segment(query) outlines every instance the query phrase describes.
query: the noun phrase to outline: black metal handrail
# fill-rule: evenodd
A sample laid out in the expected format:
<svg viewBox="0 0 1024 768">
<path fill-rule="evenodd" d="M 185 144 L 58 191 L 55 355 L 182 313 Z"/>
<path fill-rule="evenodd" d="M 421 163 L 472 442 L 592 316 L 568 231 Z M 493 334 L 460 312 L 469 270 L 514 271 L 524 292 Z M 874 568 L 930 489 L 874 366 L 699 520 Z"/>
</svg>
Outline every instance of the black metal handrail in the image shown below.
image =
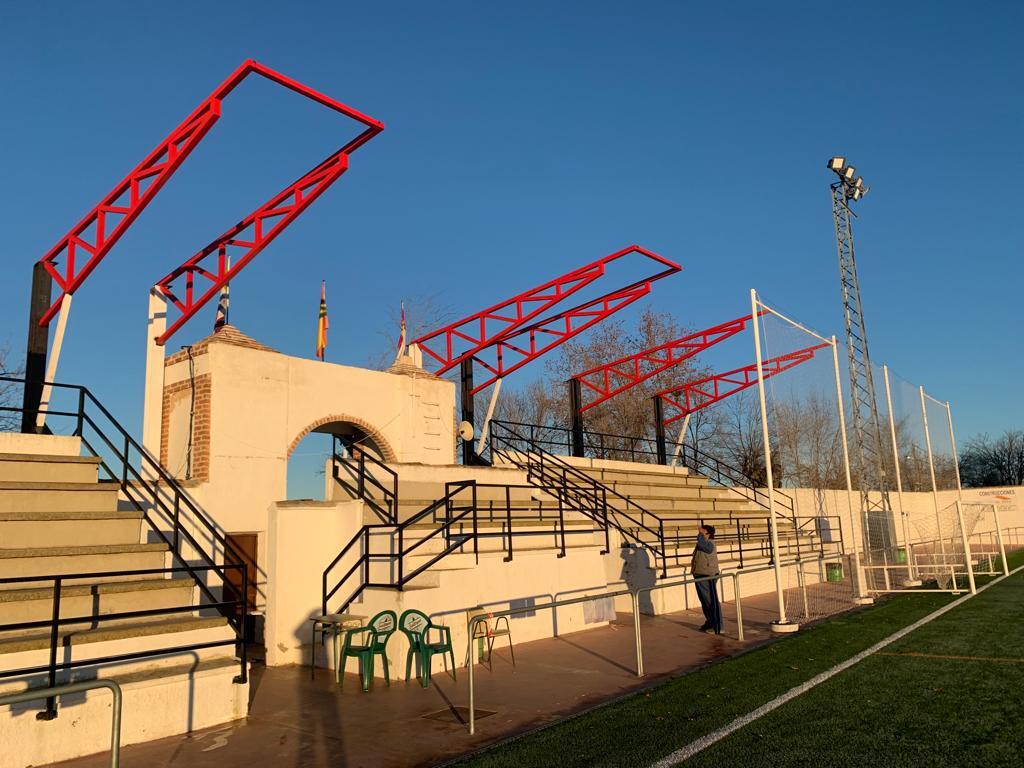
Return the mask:
<svg viewBox="0 0 1024 768">
<path fill-rule="evenodd" d="M 564 504 L 559 503 L 557 518 L 512 515 L 522 509 L 511 499 L 512 489 L 537 488 L 532 485 L 478 484 L 474 479 L 447 482 L 444 494 L 401 523 L 364 525 L 322 572 L 322 610 L 326 615 L 331 600 L 349 584 L 353 586 L 339 606 L 342 612 L 368 587 L 402 590 L 412 580 L 455 552 L 464 552 L 468 546 L 479 563 L 479 544 L 484 539 L 501 537 L 504 541 L 505 562 L 512 560 L 515 552 L 514 539 L 542 535 L 554 535 L 562 557 L 566 552 L 566 537 L 573 535 L 593 535 L 593 528 L 573 529 L 566 525 Z M 478 488 L 503 489 L 506 500 L 504 506 L 492 499 L 486 500 L 487 522 L 494 522 L 496 508 L 507 524 L 499 531 L 480 531 L 481 510 L 485 508 L 478 498 Z M 432 541 L 443 541 L 439 551 L 424 555 L 425 561 L 413 567 L 406 561 Z M 553 524 L 549 531 L 517 531 L 512 521 L 531 520 Z M 359 554 L 340 577 L 334 579 L 333 572 L 358 547 Z M 387 580 L 371 579 L 370 568 L 375 563 L 382 563 L 388 574 Z M 386 551 L 378 551 L 376 544 L 386 543 Z M 430 525 L 420 532 L 417 526 Z"/>
<path fill-rule="evenodd" d="M 385 524 L 396 524 L 398 520 L 399 477 L 395 471 L 367 450 L 361 441 L 351 439 L 342 435 L 333 435 L 334 445 L 332 452 L 332 473 L 336 482 L 355 498 L 363 500 Z M 383 484 L 373 471 L 368 471 L 367 462 L 374 468 L 390 479 L 388 485 Z M 342 477 L 341 472 L 342 467 L 349 472 L 352 483 Z M 336 447 L 340 443 L 346 450 L 349 456 L 344 456 Z M 376 489 L 381 495 L 380 501 L 371 493 L 370 488 Z"/>
<path fill-rule="evenodd" d="M 200 607 L 222 605 L 224 593 L 236 590 L 227 577 L 227 570 L 243 567 L 245 588 L 240 599 L 248 603 L 248 568 L 255 564 L 234 546 L 155 458 L 129 434 L 110 412 L 85 386 L 47 382 L 52 389 L 77 393 L 77 404 L 75 410 L 57 410 L 49 404 L 38 411 L 48 417 L 74 418 L 74 428 L 70 435 L 80 438 L 82 444 L 91 455 L 100 459 L 100 466 L 111 480 L 117 483 L 122 495 L 140 514 L 150 528 L 167 546 L 172 556 L 191 577 L 207 602 Z M 245 612 L 222 611 L 244 652 L 246 637 Z M 193 526 L 223 551 L 224 563 L 220 563 L 191 532 Z M 212 574 L 221 580 L 221 596 L 216 595 L 200 573 Z M 107 455 L 102 454 L 86 435 L 87 427 L 106 448 Z M 25 378 L 0 376 L 0 381 L 26 386 Z M 23 413 L 25 408 L 15 406 L 0 406 L 0 412 Z M 236 682 L 247 682 L 247 671 L 243 660 L 243 669 Z M 109 430 L 101 428 L 97 418 L 105 419 Z M 155 514 L 159 515 L 169 531 L 164 529 Z M 37 576 L 35 580 L 48 580 L 49 576 Z M 183 541 L 191 552 L 182 552 Z"/>
<path fill-rule="evenodd" d="M 554 488 L 559 497 L 603 527 L 607 538 L 609 525 L 617 529 L 630 540 L 648 549 L 662 564 L 663 574 L 667 568 L 663 520 L 634 501 L 556 456 L 517 432 L 506 422 L 491 420 L 488 444 L 492 454 L 496 453 L 506 461 L 526 471 L 528 481 Z M 648 533 L 654 539 L 654 543 L 641 537 L 638 532 Z"/>
<path fill-rule="evenodd" d="M 46 583 L 52 583 L 51 614 L 48 619 L 0 624 L 0 633 L 47 628 L 49 632 L 49 659 L 47 664 L 9 670 L 0 670 L 0 678 L 20 677 L 46 673 L 49 687 L 56 686 L 57 671 L 187 652 L 216 647 L 234 646 L 240 661 L 240 674 L 234 679 L 238 684 L 247 682 L 248 663 L 246 643 L 237 635 L 225 640 L 168 646 L 136 652 L 73 660 L 70 655 L 75 644 L 68 644 L 64 661 L 58 661 L 58 652 L 63 646 L 60 640 L 60 626 L 90 624 L 95 628 L 112 621 L 194 613 L 213 609 L 222 614 L 236 611 L 244 627 L 247 616 L 248 568 L 243 564 L 225 564 L 226 570 L 241 570 L 241 589 L 234 598 L 208 603 L 196 603 L 191 600 L 185 605 L 109 613 L 95 613 L 79 616 L 61 617 L 62 588 L 73 581 L 94 581 L 119 577 L 144 576 L 162 576 L 174 579 L 175 575 L 187 573 L 192 579 L 179 579 L 183 586 L 198 586 L 194 573 L 214 570 L 211 566 L 198 566 L 123 570 L 0 578 L 0 586 Z M 47 709 L 39 714 L 39 719 L 51 719 L 56 716 L 55 701 L 47 699 Z"/>
</svg>

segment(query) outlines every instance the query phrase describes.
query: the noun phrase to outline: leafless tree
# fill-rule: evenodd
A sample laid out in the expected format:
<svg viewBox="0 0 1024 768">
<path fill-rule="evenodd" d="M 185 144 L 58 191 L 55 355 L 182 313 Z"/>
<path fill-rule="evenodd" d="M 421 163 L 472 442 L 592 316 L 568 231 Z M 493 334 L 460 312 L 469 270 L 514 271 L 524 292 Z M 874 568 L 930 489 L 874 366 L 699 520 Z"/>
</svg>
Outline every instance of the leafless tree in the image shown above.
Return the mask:
<svg viewBox="0 0 1024 768">
<path fill-rule="evenodd" d="M 415 294 L 404 300 L 407 333 L 406 340 L 408 342 L 423 334 L 437 329 L 451 322 L 456 316 L 452 307 L 442 299 L 440 294 Z M 395 361 L 401 325 L 401 304 L 387 308 L 385 324 L 376 332 L 381 341 L 379 351 L 372 355 L 369 363 L 372 368 L 379 370 L 387 370 Z"/>
<path fill-rule="evenodd" d="M 1024 430 L 1010 429 L 997 438 L 992 438 L 985 433 L 968 440 L 960 458 L 961 475 L 964 485 L 975 487 L 1010 485 L 1024 485 Z"/>
<path fill-rule="evenodd" d="M 21 394 L 22 385 L 11 382 L 0 381 L 0 408 L 7 408 L 16 407 Z M 0 351 L 0 376 L 19 378 L 23 372 L 21 367 L 11 367 L 10 362 L 10 350 L 4 346 Z M 7 431 L 18 428 L 20 424 L 20 414 L 5 410 L 0 410 L 0 430 Z"/>
</svg>

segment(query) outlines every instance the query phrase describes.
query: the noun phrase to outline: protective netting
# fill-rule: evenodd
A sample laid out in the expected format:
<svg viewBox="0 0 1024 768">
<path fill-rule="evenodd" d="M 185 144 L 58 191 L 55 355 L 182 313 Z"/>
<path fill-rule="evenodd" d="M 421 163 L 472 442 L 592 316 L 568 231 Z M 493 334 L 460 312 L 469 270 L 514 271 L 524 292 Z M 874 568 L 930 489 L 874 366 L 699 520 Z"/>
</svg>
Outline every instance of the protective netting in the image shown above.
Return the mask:
<svg viewBox="0 0 1024 768">
<path fill-rule="evenodd" d="M 800 562 L 789 570 L 785 595 L 786 616 L 792 621 L 803 623 L 831 616 L 850 609 L 857 594 L 854 578 L 854 564 L 850 556 L 840 555 Z"/>
<path fill-rule="evenodd" d="M 915 535 L 909 549 L 913 571 L 919 579 L 927 583 L 934 581 L 938 588 L 946 590 L 955 589 L 967 572 L 967 553 L 965 549 L 965 537 L 969 541 L 985 513 L 987 505 L 975 504 L 959 504 L 963 519 L 962 531 L 958 511 L 958 503 L 954 503 L 933 510 L 933 514 L 924 513 L 911 515 L 910 521 Z"/>
</svg>

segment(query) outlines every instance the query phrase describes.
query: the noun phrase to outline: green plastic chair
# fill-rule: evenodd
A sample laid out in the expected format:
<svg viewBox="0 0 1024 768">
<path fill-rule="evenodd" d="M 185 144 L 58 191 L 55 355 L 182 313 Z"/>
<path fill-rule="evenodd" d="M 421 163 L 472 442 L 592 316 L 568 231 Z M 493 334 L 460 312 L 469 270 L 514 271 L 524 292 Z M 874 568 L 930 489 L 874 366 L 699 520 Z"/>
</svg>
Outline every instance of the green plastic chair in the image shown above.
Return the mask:
<svg viewBox="0 0 1024 768">
<path fill-rule="evenodd" d="M 359 669 L 364 693 L 368 691 L 373 675 L 375 656 L 381 655 L 386 684 L 390 686 L 389 667 L 386 651 L 387 642 L 396 629 L 397 619 L 395 611 L 385 610 L 374 616 L 366 626 L 346 630 L 344 644 L 340 659 L 341 671 L 339 686 L 343 686 L 345 664 L 348 657 L 356 657 L 359 661 Z M 368 632 L 370 637 L 364 638 Z"/>
<path fill-rule="evenodd" d="M 456 678 L 454 653 L 452 645 L 450 628 L 443 625 L 435 624 L 423 613 L 417 610 L 412 609 L 404 611 L 398 624 L 400 629 L 409 641 L 409 649 L 407 653 L 405 679 L 409 679 L 413 658 L 418 657 L 421 663 L 423 688 L 427 688 L 430 682 L 432 657 L 438 654 L 445 655 L 451 660 L 451 671 L 453 680 Z M 429 641 L 430 630 L 437 630 L 441 639 L 435 642 Z"/>
</svg>

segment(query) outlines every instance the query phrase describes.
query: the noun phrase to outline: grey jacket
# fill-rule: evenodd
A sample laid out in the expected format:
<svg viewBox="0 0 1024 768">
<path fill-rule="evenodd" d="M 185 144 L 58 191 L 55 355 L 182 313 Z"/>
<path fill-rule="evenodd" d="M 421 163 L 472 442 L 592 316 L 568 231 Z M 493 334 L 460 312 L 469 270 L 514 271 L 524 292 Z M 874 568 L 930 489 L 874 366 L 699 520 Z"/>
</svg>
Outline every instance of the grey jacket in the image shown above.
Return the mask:
<svg viewBox="0 0 1024 768">
<path fill-rule="evenodd" d="M 703 533 L 699 533 L 691 561 L 690 574 L 696 576 L 704 576 L 717 575 L 720 571 L 716 548 L 714 542 L 706 538 Z"/>
</svg>

